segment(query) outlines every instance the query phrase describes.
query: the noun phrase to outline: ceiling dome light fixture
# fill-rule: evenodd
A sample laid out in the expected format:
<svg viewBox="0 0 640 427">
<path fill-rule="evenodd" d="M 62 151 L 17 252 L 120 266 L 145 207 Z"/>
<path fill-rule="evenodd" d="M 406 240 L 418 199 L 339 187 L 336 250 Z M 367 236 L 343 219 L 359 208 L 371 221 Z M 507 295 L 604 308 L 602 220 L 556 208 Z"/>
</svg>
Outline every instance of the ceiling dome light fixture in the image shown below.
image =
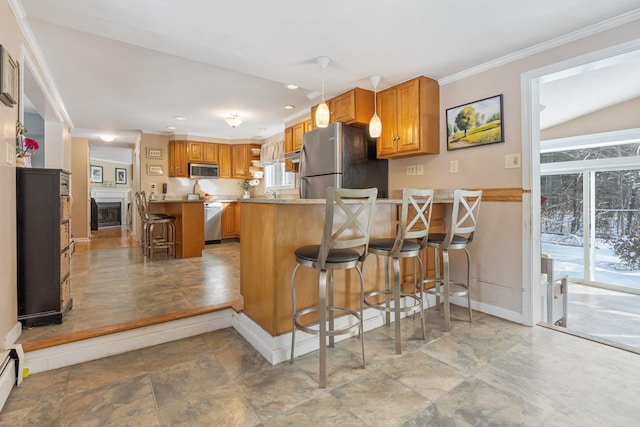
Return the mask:
<svg viewBox="0 0 640 427">
<path fill-rule="evenodd" d="M 224 119 L 227 123 L 227 124 L 233 128 L 235 128 L 241 124 L 242 122 L 242 120 L 238 118 L 238 116 L 237 114 L 233 114 Z"/>
<path fill-rule="evenodd" d="M 378 138 L 381 136 L 382 126 L 381 120 L 377 114 L 377 87 L 381 78 L 378 74 L 373 76 L 370 76 L 370 80 L 374 88 L 374 113 L 369 123 L 369 132 L 371 138 Z"/>
<path fill-rule="evenodd" d="M 325 101 L 324 92 L 324 72 L 326 68 L 330 61 L 329 57 L 323 56 L 316 58 L 316 61 L 321 68 L 322 72 L 322 89 L 321 93 L 322 97 L 322 102 L 318 106 L 315 113 L 315 122 L 317 127 L 323 128 L 328 126 L 330 118 L 330 113 L 327 105 Z"/>
<path fill-rule="evenodd" d="M 115 137 L 116 136 L 110 135 L 104 134 L 106 135 L 101 135 L 100 138 L 101 140 L 106 142 L 110 142 L 114 141 Z"/>
</svg>

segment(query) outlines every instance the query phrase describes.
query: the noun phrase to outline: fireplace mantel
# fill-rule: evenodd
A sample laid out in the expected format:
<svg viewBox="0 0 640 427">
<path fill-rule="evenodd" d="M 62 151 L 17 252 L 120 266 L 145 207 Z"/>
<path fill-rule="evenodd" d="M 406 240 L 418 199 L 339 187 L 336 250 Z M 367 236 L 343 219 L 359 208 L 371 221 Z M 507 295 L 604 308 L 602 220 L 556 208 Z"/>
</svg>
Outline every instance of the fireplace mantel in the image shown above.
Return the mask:
<svg viewBox="0 0 640 427">
<path fill-rule="evenodd" d="M 92 187 L 90 191 L 91 197 L 98 203 L 118 202 L 121 203 L 121 217 L 123 225 L 128 225 L 128 217 L 129 213 L 127 207 L 128 207 L 129 195 L 132 189 L 126 188 L 114 188 Z"/>
</svg>

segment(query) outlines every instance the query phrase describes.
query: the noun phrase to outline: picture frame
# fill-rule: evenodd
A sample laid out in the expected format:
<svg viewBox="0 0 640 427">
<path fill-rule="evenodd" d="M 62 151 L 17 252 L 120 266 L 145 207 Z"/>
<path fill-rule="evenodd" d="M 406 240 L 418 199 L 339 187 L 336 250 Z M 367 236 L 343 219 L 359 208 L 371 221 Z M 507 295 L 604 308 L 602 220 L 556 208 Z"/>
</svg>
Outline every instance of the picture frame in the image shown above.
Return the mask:
<svg viewBox="0 0 640 427">
<path fill-rule="evenodd" d="M 118 184 L 127 184 L 127 169 L 123 168 L 115 168 L 115 183 Z"/>
<path fill-rule="evenodd" d="M 504 142 L 503 113 L 503 95 L 501 94 L 446 109 L 447 149 L 449 151 Z"/>
<path fill-rule="evenodd" d="M 90 168 L 90 180 L 94 183 L 103 183 L 103 166 L 91 165 Z"/>
<path fill-rule="evenodd" d="M 146 152 L 146 157 L 149 159 L 162 159 L 163 157 L 163 152 L 161 148 L 159 148 L 147 147 Z"/>
<path fill-rule="evenodd" d="M 13 59 L 5 48 L 0 44 L 0 100 L 6 105 L 10 107 L 18 103 L 19 95 L 19 63 Z"/>
<path fill-rule="evenodd" d="M 162 165 L 157 165 L 147 164 L 147 175 L 163 175 L 163 169 Z"/>
</svg>

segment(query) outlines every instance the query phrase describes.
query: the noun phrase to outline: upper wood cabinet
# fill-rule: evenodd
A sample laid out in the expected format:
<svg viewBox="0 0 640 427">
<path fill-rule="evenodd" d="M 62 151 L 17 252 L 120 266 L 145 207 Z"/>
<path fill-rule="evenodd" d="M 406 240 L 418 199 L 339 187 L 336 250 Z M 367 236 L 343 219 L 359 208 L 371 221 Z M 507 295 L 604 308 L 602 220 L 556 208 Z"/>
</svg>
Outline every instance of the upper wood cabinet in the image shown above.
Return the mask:
<svg viewBox="0 0 640 427">
<path fill-rule="evenodd" d="M 293 147 L 292 145 L 293 150 L 291 151 L 297 151 L 301 149 L 302 147 L 304 130 L 304 126 L 305 128 L 304 121 L 293 126 Z"/>
<path fill-rule="evenodd" d="M 252 160 L 259 160 L 260 156 L 251 154 L 251 149 L 254 148 L 260 149 L 260 145 L 256 144 L 243 144 L 241 145 L 232 145 L 232 153 L 231 157 L 232 165 L 232 178 L 253 178 L 252 165 Z"/>
<path fill-rule="evenodd" d="M 171 140 L 168 145 L 168 162 L 169 166 L 168 175 L 170 177 L 188 177 L 187 150 L 187 140 Z"/>
<path fill-rule="evenodd" d="M 218 152 L 219 154 L 218 144 L 212 143 L 198 142 L 188 141 L 188 162 L 198 162 L 206 164 L 218 164 Z"/>
<path fill-rule="evenodd" d="M 285 128 L 284 134 L 284 138 L 285 150 L 286 153 L 294 151 L 293 146 L 293 127 L 287 127 L 289 128 Z"/>
<path fill-rule="evenodd" d="M 377 143 L 377 158 L 396 158 L 439 153 L 439 86 L 437 81 L 421 76 L 401 84 L 392 87 L 378 93 L 377 98 L 377 111 L 382 123 L 382 133 Z"/>
<path fill-rule="evenodd" d="M 373 114 L 374 110 L 374 92 L 360 88 L 354 88 L 354 89 L 326 101 L 330 112 L 330 123 L 341 122 L 348 124 L 362 125 L 364 126 L 368 125 L 369 121 Z M 311 126 L 315 129 L 315 116 L 317 105 L 311 108 Z"/>
<path fill-rule="evenodd" d="M 218 144 L 218 152 L 219 178 L 232 178 L 231 145 L 225 144 Z"/>
</svg>

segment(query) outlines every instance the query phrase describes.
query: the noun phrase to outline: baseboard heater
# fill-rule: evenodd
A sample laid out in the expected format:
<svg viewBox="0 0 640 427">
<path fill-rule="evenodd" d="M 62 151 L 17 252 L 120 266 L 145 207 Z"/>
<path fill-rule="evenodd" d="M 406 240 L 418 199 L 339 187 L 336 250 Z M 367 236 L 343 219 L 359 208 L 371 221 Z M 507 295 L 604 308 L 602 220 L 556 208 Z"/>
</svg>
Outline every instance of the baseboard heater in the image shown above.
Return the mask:
<svg viewBox="0 0 640 427">
<path fill-rule="evenodd" d="M 1 411 L 9 396 L 9 395 L 17 381 L 18 377 L 19 358 L 18 353 L 21 349 L 17 351 L 13 349 L 0 352 L 0 411 Z"/>
</svg>

